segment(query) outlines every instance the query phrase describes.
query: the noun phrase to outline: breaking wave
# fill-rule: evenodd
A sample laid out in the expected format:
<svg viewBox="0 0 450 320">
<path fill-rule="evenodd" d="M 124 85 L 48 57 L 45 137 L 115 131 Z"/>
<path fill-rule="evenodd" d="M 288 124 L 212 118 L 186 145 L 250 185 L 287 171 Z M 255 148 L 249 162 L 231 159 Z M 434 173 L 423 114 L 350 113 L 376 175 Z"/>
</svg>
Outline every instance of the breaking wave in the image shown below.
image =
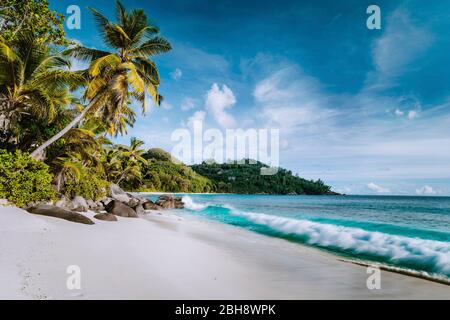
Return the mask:
<svg viewBox="0 0 450 320">
<path fill-rule="evenodd" d="M 365 255 L 369 257 L 375 257 L 394 264 L 423 270 L 428 272 L 442 274 L 450 277 L 450 244 L 444 242 L 399 236 L 377 232 L 372 232 L 361 229 L 314 222 L 270 215 L 232 210 L 230 214 L 242 217 L 256 224 L 268 227 L 287 236 L 296 236 L 302 238 L 306 243 L 326 248 L 335 249 L 352 254 Z"/>
<path fill-rule="evenodd" d="M 269 235 L 287 238 L 311 245 L 339 252 L 346 255 L 380 262 L 409 269 L 424 271 L 432 274 L 450 277 L 450 243 L 397 235 L 374 231 L 369 231 L 356 227 L 343 226 L 306 220 L 295 219 L 267 214 L 238 210 L 227 204 L 200 203 L 194 202 L 190 196 L 183 196 L 183 201 L 187 209 L 205 216 L 227 223 L 232 224 Z"/>
<path fill-rule="evenodd" d="M 207 208 L 208 206 L 207 204 L 203 204 L 194 202 L 192 198 L 189 196 L 183 196 L 182 199 L 183 204 L 184 202 L 184 207 L 190 210 L 199 211 Z"/>
</svg>

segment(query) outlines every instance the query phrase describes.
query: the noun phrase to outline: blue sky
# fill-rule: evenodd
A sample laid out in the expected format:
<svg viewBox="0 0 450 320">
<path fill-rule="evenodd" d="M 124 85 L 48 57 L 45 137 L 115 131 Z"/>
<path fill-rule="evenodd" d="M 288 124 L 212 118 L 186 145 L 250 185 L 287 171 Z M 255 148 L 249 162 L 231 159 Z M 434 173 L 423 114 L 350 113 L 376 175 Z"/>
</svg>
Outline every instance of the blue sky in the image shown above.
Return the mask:
<svg viewBox="0 0 450 320">
<path fill-rule="evenodd" d="M 227 127 L 250 128 L 279 128 L 281 140 L 280 164 L 306 178 L 322 178 L 336 190 L 353 194 L 397 194 L 450 195 L 450 91 L 449 87 L 450 59 L 450 3 L 446 1 L 434 2 L 432 6 L 422 1 L 363 1 L 359 0 L 313 1 L 244 1 L 170 0 L 135 1 L 125 0 L 126 8 L 144 8 L 151 21 L 160 27 L 162 35 L 172 42 L 173 52 L 155 58 L 162 77 L 161 92 L 166 98 L 162 107 L 153 109 L 139 119 L 126 137 L 118 138 L 119 142 L 127 142 L 132 135 L 143 139 L 148 147 L 162 147 L 170 151 L 174 144 L 170 138 L 174 129 L 186 127 L 195 118 L 203 119 L 206 126 L 223 130 Z M 85 0 L 50 0 L 52 8 L 64 13 L 69 5 L 75 4 L 81 7 L 81 30 L 67 30 L 68 36 L 89 47 L 103 48 L 91 15 L 86 6 L 92 6 L 113 20 L 115 8 L 110 0 L 89 1 Z M 381 9 L 381 30 L 369 30 L 366 26 L 366 7 L 376 3 Z"/>
</svg>

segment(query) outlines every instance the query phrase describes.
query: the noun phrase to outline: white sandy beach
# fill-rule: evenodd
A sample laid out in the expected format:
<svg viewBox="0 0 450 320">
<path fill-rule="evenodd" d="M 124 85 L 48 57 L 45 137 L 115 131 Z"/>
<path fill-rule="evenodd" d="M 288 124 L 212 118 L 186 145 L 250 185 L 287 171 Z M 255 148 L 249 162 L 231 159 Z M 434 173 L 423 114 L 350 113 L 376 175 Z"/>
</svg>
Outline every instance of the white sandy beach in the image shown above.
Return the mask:
<svg viewBox="0 0 450 320">
<path fill-rule="evenodd" d="M 340 261 L 334 256 L 315 249 L 257 234 L 234 227 L 213 222 L 202 221 L 168 212 L 152 213 L 140 219 L 120 218 L 118 222 L 95 221 L 95 225 L 83 225 L 55 218 L 33 215 L 13 207 L 0 207 L 0 299 L 318 299 L 399 299 L 448 299 L 450 295 L 450 286 L 399 274 L 382 271 L 381 290 L 370 290 L 366 288 L 367 268 Z M 67 269 L 71 264 L 81 267 L 81 290 L 69 290 L 66 285 L 68 276 Z M 85 214 L 92 218 L 93 212 Z"/>
</svg>

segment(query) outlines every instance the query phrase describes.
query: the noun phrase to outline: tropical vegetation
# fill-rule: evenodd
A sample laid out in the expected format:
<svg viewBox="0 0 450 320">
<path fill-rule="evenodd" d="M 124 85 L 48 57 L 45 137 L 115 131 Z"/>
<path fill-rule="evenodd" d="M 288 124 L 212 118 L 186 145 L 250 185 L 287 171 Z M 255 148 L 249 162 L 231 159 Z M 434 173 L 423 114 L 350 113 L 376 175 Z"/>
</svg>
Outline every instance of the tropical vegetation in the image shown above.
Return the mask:
<svg viewBox="0 0 450 320">
<path fill-rule="evenodd" d="M 143 191 L 183 192 L 198 193 L 206 193 L 215 191 L 215 185 L 213 181 L 197 173 L 189 167 L 171 157 L 170 153 L 158 148 L 152 148 L 142 155 L 148 161 L 143 169 L 143 178 L 138 190 Z"/>
<path fill-rule="evenodd" d="M 108 183 L 114 183 L 130 187 L 138 187 L 143 177 L 143 167 L 147 162 L 142 156 L 142 141 L 133 138 L 129 146 L 112 144 L 108 137 L 125 134 L 128 127 L 133 125 L 137 116 L 133 106 L 138 104 L 144 113 L 148 97 L 158 106 L 163 98 L 158 92 L 160 78 L 156 65 L 152 60 L 153 56 L 171 50 L 170 43 L 159 35 L 159 29 L 150 23 L 144 11 L 140 9 L 127 11 L 118 0 L 116 6 L 117 21 L 111 21 L 95 9 L 90 8 L 98 26 L 105 50 L 94 49 L 74 44 L 64 35 L 63 16 L 49 9 L 47 1 L 21 0 L 4 0 L 0 6 L 0 130 L 0 148 L 5 156 L 20 153 L 22 161 L 33 164 L 41 163 L 47 171 L 45 178 L 53 184 L 55 193 L 69 196 L 80 195 L 93 199 L 104 197 Z M 86 62 L 90 66 L 85 70 L 71 71 L 71 62 L 74 58 Z M 12 198 L 5 190 L 11 186 L 4 183 L 1 196 Z M 2 179 L 9 179 L 9 173 L 3 168 Z"/>
<path fill-rule="evenodd" d="M 294 193 L 323 194 L 330 189 L 320 181 L 308 181 L 292 175 L 290 171 L 282 170 L 273 177 L 259 176 L 260 163 L 255 167 L 212 164 L 201 164 L 190 167 L 173 159 L 165 150 L 154 148 L 145 151 L 143 141 L 132 137 L 129 145 L 113 144 L 109 138 L 126 134 L 129 127 L 133 126 L 137 117 L 136 105 L 145 114 L 147 100 L 158 106 L 164 98 L 159 94 L 160 78 L 153 56 L 171 51 L 171 44 L 159 34 L 159 29 L 150 23 L 143 9 L 126 10 L 120 1 L 116 1 L 116 20 L 112 21 L 95 9 L 90 8 L 103 41 L 102 49 L 88 48 L 66 38 L 63 25 L 64 16 L 49 9 L 48 0 L 2 0 L 0 8 L 0 196 L 22 206 L 34 202 L 49 201 L 61 196 L 72 197 L 79 195 L 92 200 L 100 199 L 106 195 L 109 184 L 114 183 L 128 190 L 184 192 Z M 73 71 L 71 63 L 74 59 L 85 62 L 88 67 L 84 70 Z"/>
<path fill-rule="evenodd" d="M 193 165 L 192 168 L 197 173 L 214 181 L 214 191 L 224 193 L 255 194 L 259 193 L 264 194 L 297 194 L 320 195 L 330 193 L 330 187 L 324 184 L 320 179 L 316 181 L 303 179 L 288 170 L 282 168 L 278 168 L 272 172 L 275 174 L 261 174 L 261 169 L 269 167 L 259 161 L 252 161 L 245 159 L 234 163 L 226 163 L 220 164 L 212 162 L 204 162 L 201 164 Z"/>
<path fill-rule="evenodd" d="M 56 192 L 52 185 L 52 176 L 49 171 L 49 167 L 41 161 L 36 160 L 17 149 L 13 154 L 4 150 L 0 150 L 0 198 L 9 200 L 21 206 L 34 202 L 43 202 L 52 200 L 56 197 Z"/>
</svg>

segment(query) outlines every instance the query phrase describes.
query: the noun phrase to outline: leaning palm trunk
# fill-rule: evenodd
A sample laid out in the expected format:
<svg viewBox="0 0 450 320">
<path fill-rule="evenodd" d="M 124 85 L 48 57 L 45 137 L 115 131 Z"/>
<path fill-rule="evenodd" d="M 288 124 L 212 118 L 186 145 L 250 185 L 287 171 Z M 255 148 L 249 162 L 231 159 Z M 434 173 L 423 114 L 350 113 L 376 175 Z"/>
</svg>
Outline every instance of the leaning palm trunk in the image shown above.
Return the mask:
<svg viewBox="0 0 450 320">
<path fill-rule="evenodd" d="M 99 95 L 98 95 L 92 99 L 88 106 L 76 117 L 63 129 L 61 131 L 45 142 L 30 154 L 30 156 L 38 160 L 42 160 L 44 157 L 44 152 L 46 148 L 56 141 L 62 137 L 82 120 L 90 109 L 95 105 L 99 98 Z"/>
</svg>

